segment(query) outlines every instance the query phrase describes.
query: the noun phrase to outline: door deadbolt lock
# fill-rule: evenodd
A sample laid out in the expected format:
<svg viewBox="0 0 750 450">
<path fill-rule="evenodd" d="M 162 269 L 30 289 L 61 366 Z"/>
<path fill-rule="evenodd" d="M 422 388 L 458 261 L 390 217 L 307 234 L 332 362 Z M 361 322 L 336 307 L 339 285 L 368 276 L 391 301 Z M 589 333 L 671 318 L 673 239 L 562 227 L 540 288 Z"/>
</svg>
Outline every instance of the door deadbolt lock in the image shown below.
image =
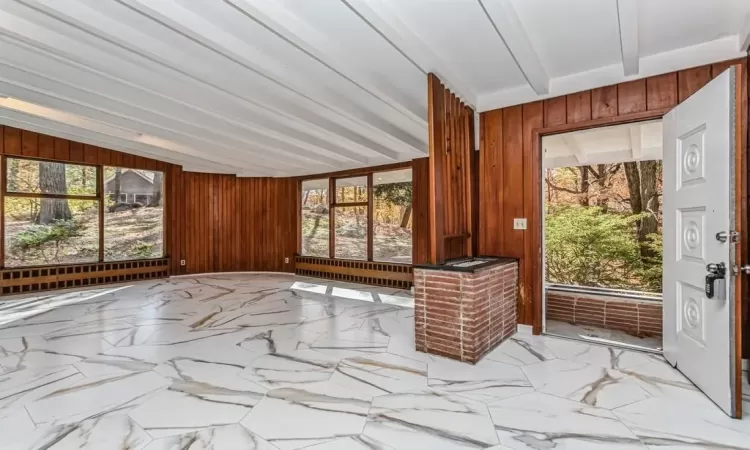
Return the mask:
<svg viewBox="0 0 750 450">
<path fill-rule="evenodd" d="M 722 243 L 726 243 L 728 241 L 731 243 L 735 243 L 739 241 L 739 233 L 736 231 L 725 232 L 723 231 L 721 232 L 717 232 L 715 236 L 716 240 Z"/>
<path fill-rule="evenodd" d="M 726 288 L 726 265 L 723 263 L 708 264 L 705 269 L 709 272 L 705 279 L 705 294 L 708 299 L 711 299 L 715 297 L 719 300 L 725 300 Z"/>
</svg>

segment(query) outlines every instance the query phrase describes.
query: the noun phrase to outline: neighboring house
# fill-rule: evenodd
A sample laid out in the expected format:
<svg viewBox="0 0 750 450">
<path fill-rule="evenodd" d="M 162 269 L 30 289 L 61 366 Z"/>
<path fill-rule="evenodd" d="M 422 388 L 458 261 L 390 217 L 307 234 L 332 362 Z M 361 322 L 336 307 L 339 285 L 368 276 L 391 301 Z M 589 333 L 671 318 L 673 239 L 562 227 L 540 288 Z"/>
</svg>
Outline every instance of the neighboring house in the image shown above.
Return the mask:
<svg viewBox="0 0 750 450">
<path fill-rule="evenodd" d="M 122 169 L 120 180 L 120 199 L 113 199 L 115 191 L 115 178 L 113 176 L 105 180 L 105 194 L 114 201 L 131 203 L 136 202 L 145 205 L 149 204 L 154 193 L 154 172 L 131 169 Z"/>
</svg>

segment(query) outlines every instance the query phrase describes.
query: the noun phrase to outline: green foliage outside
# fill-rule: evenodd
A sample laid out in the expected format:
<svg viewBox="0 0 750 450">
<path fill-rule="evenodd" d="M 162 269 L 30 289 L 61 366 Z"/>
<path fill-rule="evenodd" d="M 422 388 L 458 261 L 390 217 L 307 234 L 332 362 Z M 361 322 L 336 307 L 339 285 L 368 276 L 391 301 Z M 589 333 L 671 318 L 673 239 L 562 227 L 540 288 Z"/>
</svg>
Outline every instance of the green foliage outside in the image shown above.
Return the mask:
<svg viewBox="0 0 750 450">
<path fill-rule="evenodd" d="M 42 246 L 48 243 L 52 243 L 58 246 L 63 241 L 76 237 L 81 236 L 84 226 L 80 221 L 74 220 L 56 220 L 52 224 L 44 225 L 32 225 L 27 228 L 16 235 L 11 244 L 11 250 L 15 252 L 25 252 Z"/>
<path fill-rule="evenodd" d="M 653 252 L 653 256 L 642 257 L 638 240 L 635 231 L 635 224 L 642 215 L 605 212 L 601 207 L 570 205 L 548 205 L 546 217 L 546 229 L 547 280 L 553 283 L 627 289 L 661 293 L 662 271 L 662 247 L 660 234 L 650 234 L 646 246 Z"/>
</svg>

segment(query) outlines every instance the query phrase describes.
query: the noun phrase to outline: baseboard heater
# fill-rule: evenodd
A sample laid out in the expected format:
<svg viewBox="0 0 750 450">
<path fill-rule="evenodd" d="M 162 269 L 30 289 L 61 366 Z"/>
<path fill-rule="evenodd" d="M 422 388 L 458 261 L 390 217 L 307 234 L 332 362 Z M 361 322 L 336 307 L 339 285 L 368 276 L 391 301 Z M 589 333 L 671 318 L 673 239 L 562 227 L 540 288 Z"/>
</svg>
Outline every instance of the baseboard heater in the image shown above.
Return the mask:
<svg viewBox="0 0 750 450">
<path fill-rule="evenodd" d="M 297 275 L 306 276 L 373 285 L 397 288 L 407 290 L 412 287 L 413 279 L 412 266 L 407 264 L 347 260 L 302 256 L 296 256 L 295 271 Z"/>
<path fill-rule="evenodd" d="M 90 263 L 69 265 L 6 269 L 0 270 L 0 295 L 8 295 L 44 291 L 49 290 L 128 282 L 160 278 L 165 278 L 169 276 L 169 258 L 157 259 Z"/>
</svg>

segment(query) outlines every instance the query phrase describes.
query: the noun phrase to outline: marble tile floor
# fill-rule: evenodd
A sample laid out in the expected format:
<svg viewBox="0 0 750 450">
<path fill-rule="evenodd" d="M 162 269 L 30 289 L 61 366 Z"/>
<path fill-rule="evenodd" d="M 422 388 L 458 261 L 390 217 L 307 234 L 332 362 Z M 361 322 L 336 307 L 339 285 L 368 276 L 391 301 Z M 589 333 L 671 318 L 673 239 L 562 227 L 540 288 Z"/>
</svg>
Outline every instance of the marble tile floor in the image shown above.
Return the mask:
<svg viewBox="0 0 750 450">
<path fill-rule="evenodd" d="M 658 356 L 544 336 L 531 336 L 525 329 L 473 366 L 413 351 L 413 301 L 408 292 L 280 275 L 237 274 L 180 278 L 11 299 L 0 303 L 0 449 L 118 449 L 309 450 L 488 449 L 750 449 L 750 420 L 731 420 Z"/>
</svg>

